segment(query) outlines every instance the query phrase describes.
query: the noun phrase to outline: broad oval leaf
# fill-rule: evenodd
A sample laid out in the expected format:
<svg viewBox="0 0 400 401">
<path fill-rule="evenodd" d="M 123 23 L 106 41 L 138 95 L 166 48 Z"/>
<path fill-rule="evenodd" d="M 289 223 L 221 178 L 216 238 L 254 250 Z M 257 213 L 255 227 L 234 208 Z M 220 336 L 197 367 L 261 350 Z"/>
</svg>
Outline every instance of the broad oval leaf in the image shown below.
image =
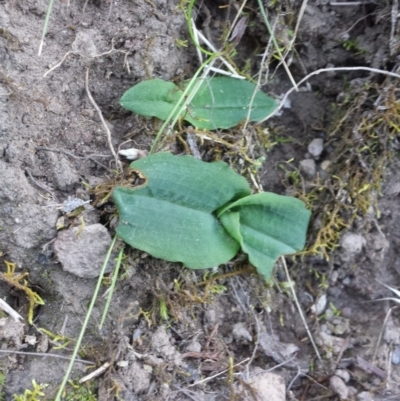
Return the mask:
<svg viewBox="0 0 400 401">
<path fill-rule="evenodd" d="M 218 211 L 218 216 L 222 224 L 232 237 L 239 242 L 243 251 L 249 255 L 249 261 L 256 267 L 258 272 L 267 280 L 270 278 L 274 264 L 279 256 L 295 253 L 302 250 L 305 245 L 307 229 L 311 213 L 305 207 L 303 202 L 295 198 L 266 192 L 242 198 Z"/>
<path fill-rule="evenodd" d="M 148 189 L 131 190 L 124 188 L 117 188 L 114 192 L 114 198 L 119 211 L 119 222 L 116 232 L 127 243 L 136 248 L 147 252 L 155 257 L 174 262 L 181 262 L 189 268 L 197 269 L 213 267 L 226 262 L 233 258 L 239 250 L 239 244 L 233 239 L 210 213 L 182 206 L 168 201 L 154 198 Z"/>
<path fill-rule="evenodd" d="M 173 83 L 161 80 L 162 79 L 152 79 L 140 83 L 127 90 L 120 100 L 120 104 L 125 108 L 138 114 L 149 117 L 156 117 L 162 120 L 166 120 L 169 116 L 183 92 Z"/>
<path fill-rule="evenodd" d="M 196 269 L 213 267 L 226 262 L 235 256 L 239 248 L 238 242 L 233 239 L 219 223 L 213 213 L 227 203 L 250 194 L 250 189 L 245 179 L 230 169 L 228 165 L 222 162 L 206 163 L 189 156 L 174 156 L 168 153 L 158 153 L 131 163 L 131 168 L 140 171 L 146 178 L 146 184 L 136 189 L 117 187 L 112 194 L 120 214 L 117 233 L 125 242 L 156 257 L 171 261 L 184 263 L 187 267 Z"/>
<path fill-rule="evenodd" d="M 205 79 L 188 107 L 188 111 L 183 118 L 198 128 L 211 130 L 220 128 L 225 129 L 235 126 L 247 118 L 249 107 L 251 107 L 250 117 L 250 121 L 260 121 L 265 117 L 273 112 L 277 107 L 277 102 L 272 98 L 261 91 L 258 91 L 255 85 L 249 81 L 236 79 L 228 77 L 215 77 Z"/>
<path fill-rule="evenodd" d="M 199 78 L 197 82 L 202 82 L 194 97 L 181 116 L 197 128 L 211 130 L 220 128 L 226 129 L 234 126 L 245 120 L 248 114 L 249 107 L 251 106 L 250 121 L 259 121 L 274 111 L 277 107 L 277 102 L 273 99 L 257 89 L 253 83 L 228 77 L 214 77 L 203 79 Z M 121 106 L 140 115 L 157 117 L 163 120 L 167 119 L 183 93 L 174 83 L 164 81 L 160 79 L 155 79 L 139 83 L 127 91 L 120 100 Z"/>
</svg>

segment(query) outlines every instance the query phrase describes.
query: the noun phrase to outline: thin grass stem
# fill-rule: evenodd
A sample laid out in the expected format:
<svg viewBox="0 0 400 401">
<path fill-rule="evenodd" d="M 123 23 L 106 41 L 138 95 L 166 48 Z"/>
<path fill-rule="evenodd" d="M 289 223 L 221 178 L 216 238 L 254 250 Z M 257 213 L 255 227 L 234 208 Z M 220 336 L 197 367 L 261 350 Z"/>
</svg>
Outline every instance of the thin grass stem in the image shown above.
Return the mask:
<svg viewBox="0 0 400 401">
<path fill-rule="evenodd" d="M 307 324 L 305 317 L 298 300 L 296 292 L 294 288 L 294 284 L 290 277 L 285 258 L 282 255 L 281 259 L 282 265 L 283 263 L 284 270 L 288 280 L 290 289 L 292 293 L 293 298 L 299 313 L 302 321 L 307 332 L 308 336 L 316 354 L 318 359 L 321 360 L 321 357 L 318 349 L 315 343 L 312 335 Z"/>
<path fill-rule="evenodd" d="M 265 12 L 264 7 L 262 3 L 262 0 L 258 0 L 260 11 L 264 20 L 264 22 L 271 37 L 273 44 L 278 55 L 284 67 L 293 86 L 298 91 L 298 87 L 283 57 L 282 53 L 276 40 L 276 38 L 269 23 L 268 19 Z"/>
<path fill-rule="evenodd" d="M 201 84 L 201 80 L 200 79 L 195 88 L 194 86 L 196 83 L 197 78 L 205 67 L 208 65 L 212 65 L 212 63 L 216 56 L 214 54 L 210 57 L 204 62 L 203 62 L 194 75 L 185 89 L 181 97 L 178 101 L 166 120 L 164 122 L 159 130 L 153 143 L 150 150 L 149 154 L 152 154 L 154 152 L 164 130 L 170 124 L 170 129 L 171 131 L 174 126 L 180 117 L 182 113 L 190 103 Z M 171 124 L 171 120 L 173 120 Z"/>
<path fill-rule="evenodd" d="M 191 0 L 189 4 L 187 13 L 186 17 L 189 34 L 193 43 L 195 44 L 196 48 L 206 55 L 210 56 L 214 56 L 214 53 L 207 50 L 200 45 L 198 41 L 196 41 L 195 36 L 193 29 L 191 20 L 192 20 L 193 11 L 194 5 L 196 0 Z"/>
<path fill-rule="evenodd" d="M 41 39 L 38 52 L 38 56 L 41 56 L 42 48 L 43 50 L 44 39 L 46 35 L 52 8 L 54 3 L 54 0 L 50 0 L 49 3 L 47 10 L 43 28 Z"/>
<path fill-rule="evenodd" d="M 115 245 L 118 236 L 115 236 L 109 248 L 102 267 L 91 301 L 87 312 L 78 338 L 69 364 L 66 372 L 63 379 L 56 396 L 55 401 L 61 401 L 61 398 L 72 371 L 73 366 L 79 351 L 83 338 L 85 332 L 87 327 L 97 298 L 100 290 L 105 271 L 107 266 L 110 259 L 111 253 Z"/>
<path fill-rule="evenodd" d="M 125 243 L 120 250 L 117 260 L 112 279 L 111 286 L 110 286 L 108 294 L 106 303 L 100 323 L 99 328 L 101 329 L 103 325 L 108 312 L 109 308 L 115 288 L 120 268 L 123 256 L 124 249 Z"/>
</svg>

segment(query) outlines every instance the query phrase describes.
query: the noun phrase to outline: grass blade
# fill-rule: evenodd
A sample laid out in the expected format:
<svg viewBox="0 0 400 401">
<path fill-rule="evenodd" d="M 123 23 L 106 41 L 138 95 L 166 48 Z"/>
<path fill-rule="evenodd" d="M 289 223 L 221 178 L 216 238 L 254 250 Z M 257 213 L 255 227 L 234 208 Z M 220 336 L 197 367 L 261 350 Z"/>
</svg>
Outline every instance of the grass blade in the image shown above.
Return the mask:
<svg viewBox="0 0 400 401">
<path fill-rule="evenodd" d="M 117 236 L 115 236 L 110 246 L 103 264 L 90 304 L 78 338 L 72 355 L 70 363 L 65 374 L 62 382 L 56 396 L 55 401 L 61 401 L 63 392 L 68 381 L 74 364 L 80 348 L 83 338 L 85 332 L 99 292 L 107 265 L 111 255 L 112 250 L 116 242 Z"/>
<path fill-rule="evenodd" d="M 48 26 L 49 20 L 51 13 L 52 8 L 54 3 L 54 0 L 50 0 L 49 3 L 47 10 L 43 28 L 42 35 L 40 43 L 38 52 L 38 56 L 42 55 L 41 54 L 44 42 L 44 39 L 46 35 Z"/>
</svg>

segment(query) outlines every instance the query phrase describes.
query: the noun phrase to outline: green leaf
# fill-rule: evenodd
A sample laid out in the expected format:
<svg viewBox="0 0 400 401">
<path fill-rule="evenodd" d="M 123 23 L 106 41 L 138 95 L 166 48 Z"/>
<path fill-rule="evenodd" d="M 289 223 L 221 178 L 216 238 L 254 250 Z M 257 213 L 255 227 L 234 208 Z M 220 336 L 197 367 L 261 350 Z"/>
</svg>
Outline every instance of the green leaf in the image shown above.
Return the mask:
<svg viewBox="0 0 400 401">
<path fill-rule="evenodd" d="M 236 79 L 228 77 L 215 77 L 204 80 L 188 108 L 188 112 L 183 118 L 198 128 L 211 130 L 220 128 L 225 129 L 235 126 L 246 118 L 251 104 L 250 121 L 259 121 L 271 113 L 276 109 L 277 105 L 276 101 L 261 91 L 257 91 L 252 103 L 252 97 L 257 87 L 249 81 Z"/>
<path fill-rule="evenodd" d="M 187 267 L 196 269 L 213 267 L 226 262 L 233 258 L 239 249 L 239 245 L 225 230 L 212 213 L 227 203 L 241 198 L 250 194 L 250 189 L 245 179 L 230 169 L 228 165 L 222 162 L 206 163 L 189 156 L 176 156 L 166 153 L 158 153 L 131 163 L 131 168 L 140 171 L 147 179 L 145 186 L 134 189 L 117 187 L 112 194 L 119 212 L 119 223 L 116 232 L 125 242 L 156 257 L 170 261 L 183 262 Z"/>
<path fill-rule="evenodd" d="M 120 104 L 125 108 L 138 114 L 149 117 L 156 117 L 162 120 L 166 120 L 170 114 L 183 93 L 174 83 L 164 81 L 160 79 L 155 79 L 142 82 L 138 84 L 126 91 L 120 100 Z"/>
<path fill-rule="evenodd" d="M 277 106 L 276 101 L 265 94 L 261 91 L 257 91 L 253 101 L 252 100 L 256 87 L 253 83 L 228 77 L 212 77 L 196 82 L 201 83 L 199 89 L 185 111 L 183 112 L 182 117 L 196 127 L 209 130 L 221 128 L 226 129 L 237 125 L 247 117 L 249 107 L 251 106 L 250 121 L 259 121 L 274 111 Z M 175 84 L 158 79 L 140 82 L 125 93 L 119 102 L 124 108 L 144 116 L 152 116 L 166 120 L 183 93 Z"/>
<path fill-rule="evenodd" d="M 303 249 L 306 241 L 306 233 L 311 213 L 305 207 L 304 203 L 295 198 L 266 192 L 245 197 L 224 207 L 218 211 L 217 215 L 224 227 L 235 240 L 240 243 L 242 250 L 249 255 L 249 261 L 256 267 L 258 272 L 267 280 L 269 279 L 275 262 L 280 256 L 295 253 Z"/>
</svg>

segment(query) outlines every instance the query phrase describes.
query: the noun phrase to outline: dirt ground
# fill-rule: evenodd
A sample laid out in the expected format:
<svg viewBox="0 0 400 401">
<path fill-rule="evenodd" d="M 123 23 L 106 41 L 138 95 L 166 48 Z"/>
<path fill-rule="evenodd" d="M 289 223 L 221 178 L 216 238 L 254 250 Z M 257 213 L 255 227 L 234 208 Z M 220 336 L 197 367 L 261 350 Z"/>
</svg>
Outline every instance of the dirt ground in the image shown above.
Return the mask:
<svg viewBox="0 0 400 401">
<path fill-rule="evenodd" d="M 248 268 L 243 255 L 214 271 L 190 271 L 177 264 L 165 262 L 128 248 L 104 329 L 97 329 L 106 298 L 97 302 L 78 357 L 99 367 L 108 361 L 106 372 L 85 384 L 76 383 L 94 367 L 77 361 L 64 399 L 73 400 L 323 400 L 400 400 L 400 315 L 393 294 L 385 285 L 400 286 L 400 116 L 398 79 L 366 70 L 330 71 L 314 76 L 289 97 L 288 107 L 261 126 L 250 125 L 244 134 L 240 129 L 217 133 L 225 142 L 196 140 L 204 161 L 223 159 L 250 180 L 249 170 L 264 190 L 295 195 L 304 200 L 313 212 L 307 249 L 304 256 L 286 259 L 302 310 L 318 351 L 312 345 L 289 288 L 289 280 L 278 262 L 272 283 L 265 283 Z M 0 278 L 0 296 L 26 319 L 22 324 L 4 314 L 0 319 L 0 383 L 2 399 L 10 400 L 32 387 L 32 380 L 47 385 L 39 399 L 53 399 L 66 371 L 69 357 L 85 316 L 105 252 L 115 231 L 112 202 L 97 208 L 91 188 L 113 179 L 115 168 L 104 127 L 85 90 L 85 74 L 89 69 L 89 88 L 111 131 L 113 147 L 149 149 L 161 122 L 129 113 L 118 104 L 123 93 L 136 83 L 153 77 L 178 82 L 191 77 L 199 65 L 179 0 L 55 2 L 41 56 L 37 55 L 48 3 L 44 0 L 0 1 Z M 400 32 L 397 1 L 336 2 L 310 1 L 301 13 L 302 0 L 264 1 L 280 45 L 284 50 L 299 23 L 289 68 L 296 82 L 320 68 L 361 66 L 395 72 L 399 69 Z M 255 1 L 248 1 L 245 9 L 250 21 L 233 60 L 251 75 L 268 66 L 268 81 L 262 88 L 277 99 L 292 87 L 287 74 L 272 53 L 263 67 L 259 62 L 269 38 Z M 198 27 L 217 44 L 225 25 L 234 18 L 239 2 L 208 0 L 198 12 Z M 45 303 L 35 308 L 32 325 L 27 323 L 29 304 L 22 288 L 25 280 Z M 170 136 L 161 149 L 185 154 L 186 134 Z M 63 212 L 60 206 L 70 196 L 86 202 L 79 217 Z M 234 145 L 243 135 L 247 138 L 247 156 L 264 162 L 254 171 Z M 14 276 L 28 272 L 17 287 L 5 270 L 15 265 Z M 68 241 L 79 232 L 82 242 L 80 255 Z M 61 248 L 70 259 L 60 265 Z M 110 288 L 106 279 L 100 293 Z M 272 388 L 284 391 L 272 396 Z M 263 395 L 262 386 L 271 392 Z"/>
</svg>

